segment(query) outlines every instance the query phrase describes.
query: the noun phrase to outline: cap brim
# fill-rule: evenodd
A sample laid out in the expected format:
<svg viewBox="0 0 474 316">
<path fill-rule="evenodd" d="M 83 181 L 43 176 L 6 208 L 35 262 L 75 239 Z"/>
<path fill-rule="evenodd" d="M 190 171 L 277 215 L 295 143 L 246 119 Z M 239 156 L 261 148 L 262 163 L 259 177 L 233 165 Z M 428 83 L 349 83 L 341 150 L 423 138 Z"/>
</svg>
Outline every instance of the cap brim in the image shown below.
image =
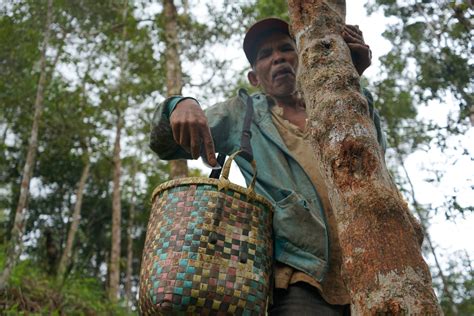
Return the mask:
<svg viewBox="0 0 474 316">
<path fill-rule="evenodd" d="M 281 19 L 277 18 L 267 18 L 257 22 L 250 27 L 247 32 L 244 39 L 243 44 L 243 48 L 246 56 L 249 62 L 253 65 L 256 55 L 256 49 L 258 44 L 262 39 L 262 35 L 268 34 L 272 32 L 270 31 L 281 32 L 290 35 L 289 28 L 289 24 L 285 21 Z"/>
</svg>

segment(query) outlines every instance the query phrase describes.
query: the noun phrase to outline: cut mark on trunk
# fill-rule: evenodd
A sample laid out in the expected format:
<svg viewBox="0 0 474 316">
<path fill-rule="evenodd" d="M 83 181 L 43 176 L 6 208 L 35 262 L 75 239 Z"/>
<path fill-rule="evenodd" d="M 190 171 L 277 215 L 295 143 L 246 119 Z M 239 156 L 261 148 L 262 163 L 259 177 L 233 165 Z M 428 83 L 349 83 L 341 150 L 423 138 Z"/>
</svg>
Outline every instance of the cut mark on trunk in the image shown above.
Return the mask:
<svg viewBox="0 0 474 316">
<path fill-rule="evenodd" d="M 324 49 L 323 52 L 324 55 L 327 56 L 331 54 L 332 50 L 331 50 L 333 45 L 332 44 L 330 39 L 328 38 L 324 38 L 321 42 L 322 45 Z"/>
<path fill-rule="evenodd" d="M 333 161 L 331 166 L 335 181 L 339 188 L 346 188 L 348 187 L 353 188 L 359 186 L 361 182 L 371 176 L 377 167 L 377 159 L 367 148 L 366 144 L 360 144 L 360 140 L 355 140 L 352 138 L 346 138 L 341 142 L 341 146 L 337 158 Z"/>
</svg>

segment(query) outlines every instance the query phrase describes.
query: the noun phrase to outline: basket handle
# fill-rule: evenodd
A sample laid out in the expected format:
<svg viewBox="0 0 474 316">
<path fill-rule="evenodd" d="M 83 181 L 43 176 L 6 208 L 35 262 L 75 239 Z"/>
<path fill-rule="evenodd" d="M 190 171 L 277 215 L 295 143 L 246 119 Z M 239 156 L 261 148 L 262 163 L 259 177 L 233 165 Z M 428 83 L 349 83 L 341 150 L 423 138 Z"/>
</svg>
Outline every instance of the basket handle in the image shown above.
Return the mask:
<svg viewBox="0 0 474 316">
<path fill-rule="evenodd" d="M 246 153 L 242 150 L 239 150 L 232 154 L 231 154 L 225 162 L 223 167 L 222 172 L 220 179 L 222 186 L 226 186 L 226 184 L 231 182 L 228 179 L 232 162 L 235 158 L 237 155 L 241 155 Z M 255 194 L 255 190 L 254 192 L 255 187 L 257 172 L 256 163 L 255 159 L 251 159 L 253 160 L 250 162 L 253 169 L 253 177 L 251 182 L 248 188 L 247 189 L 247 193 L 249 197 L 253 197 Z"/>
</svg>

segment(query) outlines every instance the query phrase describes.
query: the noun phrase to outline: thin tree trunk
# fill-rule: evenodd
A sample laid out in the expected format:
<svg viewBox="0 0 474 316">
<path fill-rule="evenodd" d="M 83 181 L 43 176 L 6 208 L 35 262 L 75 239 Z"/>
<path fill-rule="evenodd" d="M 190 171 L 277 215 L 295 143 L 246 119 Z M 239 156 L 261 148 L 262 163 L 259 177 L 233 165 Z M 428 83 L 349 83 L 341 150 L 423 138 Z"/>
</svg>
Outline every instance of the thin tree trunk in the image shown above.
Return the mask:
<svg viewBox="0 0 474 316">
<path fill-rule="evenodd" d="M 416 198 L 413 184 L 406 168 L 403 160 L 401 154 L 397 148 L 397 159 L 405 174 L 407 180 L 410 187 L 410 192 L 412 200 L 413 207 L 416 213 L 420 219 L 420 223 L 422 227 L 426 241 L 427 241 L 428 247 L 434 259 L 438 274 L 441 279 L 443 286 L 443 291 L 449 302 L 449 308 L 451 309 L 452 315 L 456 316 L 459 313 L 451 292 L 448 285 L 448 280 L 444 274 L 438 259 L 438 257 L 430 235 L 428 229 L 428 220 L 421 210 L 421 207 L 418 202 Z"/>
<path fill-rule="evenodd" d="M 1 144 L 5 144 L 6 136 L 7 138 L 9 128 L 8 123 L 9 122 L 5 122 L 4 125 L 4 129 L 2 133 L 2 139 Z"/>
<path fill-rule="evenodd" d="M 29 193 L 31 179 L 35 165 L 38 145 L 39 127 L 44 104 L 44 93 L 47 73 L 46 68 L 46 51 L 49 44 L 50 34 L 50 26 L 52 22 L 52 0 L 49 0 L 48 3 L 43 42 L 40 60 L 40 75 L 38 83 L 36 97 L 34 105 L 34 115 L 25 164 L 23 169 L 20 193 L 18 204 L 16 209 L 14 223 L 12 229 L 11 238 L 8 245 L 5 267 L 0 277 L 0 290 L 2 290 L 7 286 L 11 273 L 17 262 L 22 250 L 22 238 L 24 233 L 25 215 Z"/>
<path fill-rule="evenodd" d="M 420 244 L 422 239 L 421 228 L 409 211 L 407 205 L 393 182 L 385 165 L 383 153 L 377 141 L 376 132 L 369 115 L 367 102 L 359 91 L 359 77 L 351 61 L 350 52 L 341 35 L 344 22 L 344 1 L 305 0 L 289 0 L 289 9 L 292 27 L 299 51 L 299 62 L 298 83 L 305 100 L 309 116 L 313 147 L 329 193 L 330 201 L 336 217 L 338 233 L 342 251 L 342 275 L 350 293 L 352 315 L 437 315 L 442 314 L 432 287 L 429 269 L 422 257 Z"/>
<path fill-rule="evenodd" d="M 182 0 L 182 4 L 184 13 L 184 15 L 188 16 L 189 14 L 189 1 L 187 0 Z"/>
<path fill-rule="evenodd" d="M 128 309 L 132 300 L 132 292 L 131 290 L 132 286 L 133 264 L 133 227 L 134 223 L 135 203 L 135 182 L 136 168 L 134 163 L 132 167 L 131 177 L 131 181 L 132 193 L 130 203 L 129 216 L 129 220 L 127 230 L 127 266 L 125 284 L 125 291 L 126 305 Z"/>
<path fill-rule="evenodd" d="M 456 90 L 462 97 L 466 103 L 468 109 L 467 112 L 467 116 L 469 119 L 472 126 L 474 126 L 474 104 L 473 100 L 474 100 L 473 96 L 465 91 L 463 87 L 462 87 L 458 84 L 455 85 L 455 86 L 457 90 Z"/>
<path fill-rule="evenodd" d="M 121 171 L 121 160 L 120 156 L 121 150 L 121 130 L 123 126 L 123 121 L 122 114 L 126 107 L 126 96 L 124 91 L 125 71 L 127 55 L 126 39 L 127 35 L 127 29 L 124 24 L 122 35 L 123 44 L 120 59 L 120 77 L 119 81 L 120 85 L 120 96 L 121 101 L 116 111 L 117 115 L 116 131 L 113 155 L 113 184 L 112 207 L 112 222 L 111 247 L 109 271 L 109 298 L 112 302 L 116 302 L 119 296 L 120 270 L 121 236 L 121 189 L 120 185 Z M 126 23 L 128 11 L 128 0 L 124 0 L 123 22 Z"/>
<path fill-rule="evenodd" d="M 163 0 L 165 24 L 166 48 L 166 65 L 167 95 L 169 96 L 181 94 L 183 84 L 182 81 L 182 73 L 181 64 L 179 56 L 178 25 L 177 27 L 177 11 L 175 6 L 173 0 Z M 188 176 L 188 168 L 186 160 L 175 160 L 170 162 L 170 168 L 171 166 L 170 174 L 172 179 L 182 178 Z"/>
<path fill-rule="evenodd" d="M 81 175 L 77 185 L 76 198 L 73 213 L 70 220 L 71 224 L 68 233 L 65 246 L 61 256 L 56 275 L 57 281 L 61 284 L 64 280 L 66 270 L 71 261 L 73 247 L 80 222 L 83 196 L 86 183 L 89 176 L 90 168 L 90 161 L 88 143 L 81 138 L 81 145 L 83 152 L 82 161 L 83 159 L 84 165 Z M 82 79 L 80 107 L 84 109 L 86 104 L 86 82 L 89 72 L 91 64 L 89 61 L 86 70 Z"/>
<path fill-rule="evenodd" d="M 170 161 L 170 175 L 171 179 L 173 179 L 184 178 L 188 176 L 188 169 L 187 162 L 184 160 L 172 160 L 174 161 Z"/>
<path fill-rule="evenodd" d="M 121 149 L 120 145 L 121 137 L 121 131 L 123 123 L 121 111 L 118 109 L 117 114 L 116 133 L 113 154 L 113 183 L 112 206 L 112 223 L 111 248 L 109 270 L 109 299 L 113 302 L 117 301 L 119 293 L 120 269 L 121 232 L 121 189 L 120 185 L 121 171 L 121 160 L 120 155 Z"/>
<path fill-rule="evenodd" d="M 72 216 L 71 225 L 69 229 L 65 247 L 60 259 L 60 261 L 57 272 L 57 277 L 60 282 L 63 280 L 66 269 L 70 262 L 73 247 L 75 238 L 79 225 L 80 221 L 82 204 L 84 189 L 89 175 L 90 167 L 90 163 L 88 155 L 86 154 L 85 164 L 82 171 L 80 179 L 77 186 L 76 199 Z"/>
</svg>

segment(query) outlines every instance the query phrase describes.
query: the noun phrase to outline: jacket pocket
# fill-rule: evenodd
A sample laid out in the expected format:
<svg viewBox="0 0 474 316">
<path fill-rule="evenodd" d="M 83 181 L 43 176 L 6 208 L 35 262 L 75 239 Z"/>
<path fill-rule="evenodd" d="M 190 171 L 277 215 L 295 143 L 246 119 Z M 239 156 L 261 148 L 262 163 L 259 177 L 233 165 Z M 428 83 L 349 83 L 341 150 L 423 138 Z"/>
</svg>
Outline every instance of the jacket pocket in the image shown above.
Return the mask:
<svg viewBox="0 0 474 316">
<path fill-rule="evenodd" d="M 293 191 L 287 190 L 280 190 L 282 199 L 276 202 L 273 224 L 274 232 L 276 238 L 288 242 L 299 249 L 309 253 L 322 259 L 326 258 L 326 247 L 327 243 L 326 238 L 326 228 L 323 219 L 314 215 L 320 214 L 319 205 L 307 201 L 299 194 Z"/>
</svg>

